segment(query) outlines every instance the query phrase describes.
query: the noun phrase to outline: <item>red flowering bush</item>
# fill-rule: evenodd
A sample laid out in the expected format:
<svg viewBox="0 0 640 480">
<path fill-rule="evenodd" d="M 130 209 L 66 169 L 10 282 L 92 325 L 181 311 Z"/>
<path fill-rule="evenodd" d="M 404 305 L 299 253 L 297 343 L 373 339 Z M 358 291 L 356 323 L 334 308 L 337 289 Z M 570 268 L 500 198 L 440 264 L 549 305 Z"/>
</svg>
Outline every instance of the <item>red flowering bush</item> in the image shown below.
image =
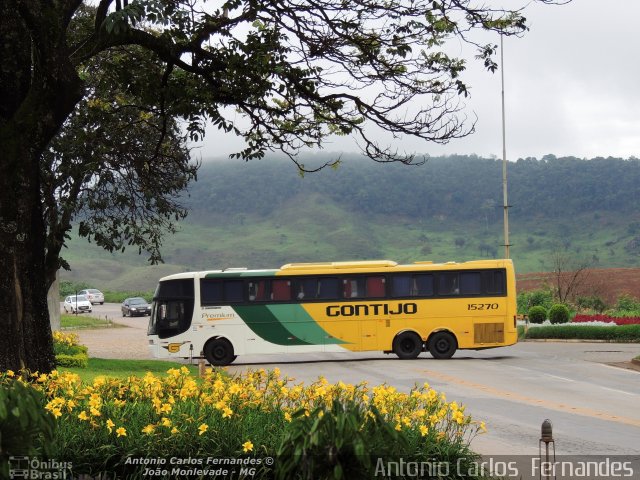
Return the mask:
<svg viewBox="0 0 640 480">
<path fill-rule="evenodd" d="M 614 323 L 618 325 L 623 325 L 640 324 L 640 317 L 612 317 L 608 315 L 600 314 L 593 315 L 589 315 L 577 314 L 572 321 L 572 323 L 594 322 L 598 321 L 599 322 Z"/>
</svg>

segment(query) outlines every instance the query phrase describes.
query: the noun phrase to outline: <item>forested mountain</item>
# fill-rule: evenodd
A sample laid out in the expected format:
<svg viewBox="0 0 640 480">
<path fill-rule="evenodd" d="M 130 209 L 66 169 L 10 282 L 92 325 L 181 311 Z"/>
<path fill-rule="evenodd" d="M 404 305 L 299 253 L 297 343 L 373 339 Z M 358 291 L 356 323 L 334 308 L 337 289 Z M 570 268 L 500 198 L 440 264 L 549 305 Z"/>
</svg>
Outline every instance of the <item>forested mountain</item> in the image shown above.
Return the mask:
<svg viewBox="0 0 640 480">
<path fill-rule="evenodd" d="M 181 201 L 191 210 L 178 235 L 167 239 L 164 250 L 166 265 L 149 270 L 135 254 L 103 254 L 74 238 L 67 256 L 74 270 L 62 278 L 89 279 L 91 284 L 115 283 L 129 287 L 149 288 L 163 274 L 186 270 L 235 266 L 276 267 L 286 262 L 386 258 L 404 262 L 428 258 L 437 261 L 462 260 L 503 255 L 502 161 L 463 155 L 429 159 L 424 165 L 381 164 L 344 155 L 337 169 L 329 168 L 301 177 L 291 162 L 274 158 L 246 163 L 226 160 L 204 161 L 196 181 Z M 518 271 L 552 270 L 552 257 L 559 252 L 574 262 L 596 266 L 639 266 L 640 258 L 640 160 L 559 158 L 549 155 L 541 159 L 522 159 L 508 164 L 508 174 L 512 254 Z M 317 155 L 303 159 L 309 167 L 336 157 Z"/>
<path fill-rule="evenodd" d="M 466 220 L 484 217 L 488 209 L 502 205 L 502 160 L 463 156 L 450 156 L 430 159 L 423 165 L 379 164 L 355 158 L 346 158 L 337 169 L 327 169 L 301 178 L 293 167 L 284 161 L 264 161 L 246 165 L 230 162 L 204 163 L 199 172 L 199 181 L 192 185 L 188 204 L 192 210 L 192 220 L 196 217 L 205 222 L 212 206 L 216 213 L 225 215 L 252 214 L 268 215 L 276 211 L 296 196 L 317 193 L 354 212 L 400 215 L 422 219 L 443 216 L 457 220 Z M 546 218 L 558 218 L 597 211 L 608 211 L 633 214 L 638 210 L 640 186 L 640 160 L 559 158 L 549 155 L 540 160 L 522 159 L 508 164 L 509 199 L 515 208 L 512 212 L 519 217 L 534 218 L 541 215 Z"/>
</svg>

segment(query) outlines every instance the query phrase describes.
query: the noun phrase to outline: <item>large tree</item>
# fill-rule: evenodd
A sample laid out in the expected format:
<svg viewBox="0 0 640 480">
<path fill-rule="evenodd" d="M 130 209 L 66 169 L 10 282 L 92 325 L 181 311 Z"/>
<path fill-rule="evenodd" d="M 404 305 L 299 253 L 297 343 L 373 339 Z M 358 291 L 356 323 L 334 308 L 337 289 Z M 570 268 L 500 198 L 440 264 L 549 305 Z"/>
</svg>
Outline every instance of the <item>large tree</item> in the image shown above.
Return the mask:
<svg viewBox="0 0 640 480">
<path fill-rule="evenodd" d="M 270 149 L 279 149 L 294 157 L 299 148 L 322 145 L 328 134 L 356 135 L 365 154 L 378 161 L 413 161 L 376 142 L 375 131 L 366 129 L 370 124 L 397 135 L 410 135 L 439 143 L 471 133 L 474 124 L 465 124 L 458 98 L 469 91 L 462 77 L 466 61 L 447 54 L 451 38 L 478 46 L 478 57 L 491 71 L 496 45 L 475 43 L 473 32 L 487 30 L 516 35 L 526 28 L 520 11 L 487 8 L 470 0 L 236 0 L 207 2 L 191 0 L 99 0 L 91 10 L 80 0 L 1 0 L 0 7 L 0 313 L 3 333 L 0 337 L 0 369 L 51 370 L 53 361 L 46 297 L 50 271 L 57 267 L 66 224 L 57 225 L 66 204 L 72 213 L 90 207 L 80 218 L 85 233 L 112 250 L 128 242 L 144 245 L 144 238 L 159 231 L 145 232 L 144 215 L 132 222 L 112 222 L 101 210 L 119 211 L 118 205 L 133 205 L 123 197 L 136 195 L 149 170 L 184 168 L 179 145 L 166 139 L 179 136 L 175 119 L 183 119 L 182 129 L 193 139 L 201 138 L 206 121 L 245 138 L 247 147 L 236 154 L 245 160 L 261 157 Z M 121 112 L 133 124 L 135 116 L 144 123 L 145 102 L 153 121 L 138 142 L 95 113 Z M 122 69 L 113 79 L 123 94 L 106 100 L 97 95 L 89 80 L 108 74 L 115 62 L 132 67 L 129 80 Z M 137 212 L 159 212 L 152 188 Z M 93 129 L 109 129 L 90 150 L 83 140 Z M 126 153 L 136 148 L 148 148 L 148 156 L 126 159 Z M 51 142 L 66 126 L 72 134 L 62 138 L 63 146 Z M 141 103 L 134 109 L 126 108 L 128 93 Z M 134 72 L 144 70 L 144 91 Z M 70 125 L 84 119 L 89 125 Z M 181 188 L 180 179 L 170 188 Z"/>
</svg>

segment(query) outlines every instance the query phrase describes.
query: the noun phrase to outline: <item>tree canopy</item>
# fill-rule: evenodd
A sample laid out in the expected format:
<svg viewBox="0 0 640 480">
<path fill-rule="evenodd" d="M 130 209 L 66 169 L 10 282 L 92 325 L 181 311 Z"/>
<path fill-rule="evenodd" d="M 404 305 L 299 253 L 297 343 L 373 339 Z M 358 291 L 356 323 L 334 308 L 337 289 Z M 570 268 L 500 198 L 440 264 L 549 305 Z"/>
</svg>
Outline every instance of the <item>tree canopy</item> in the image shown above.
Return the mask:
<svg viewBox="0 0 640 480">
<path fill-rule="evenodd" d="M 0 4 L 0 151 L 0 313 L 6 332 L 1 341 L 0 368 L 51 370 L 53 358 L 46 305 L 48 272 L 61 263 L 58 257 L 70 216 L 79 214 L 83 233 L 110 250 L 131 242 L 157 254 L 157 236 L 183 213 L 173 195 L 193 177 L 181 136 L 184 132 L 191 140 L 202 138 L 206 122 L 244 137 L 247 146 L 234 156 L 247 160 L 262 157 L 268 150 L 279 149 L 297 163 L 296 152 L 303 147 L 321 147 L 329 134 L 356 135 L 365 154 L 377 161 L 420 161 L 379 142 L 367 126 L 376 126 L 395 135 L 412 135 L 432 142 L 446 142 L 473 132 L 473 123 L 466 123 L 460 99 L 470 91 L 463 78 L 466 60 L 449 54 L 452 38 L 478 47 L 478 59 L 490 70 L 495 70 L 495 44 L 478 42 L 475 32 L 492 31 L 509 35 L 522 33 L 526 27 L 522 11 L 487 8 L 470 0 L 340 0 L 234 0 L 214 2 L 187 0 L 104 0 L 93 3 L 76 0 L 6 0 Z"/>
</svg>

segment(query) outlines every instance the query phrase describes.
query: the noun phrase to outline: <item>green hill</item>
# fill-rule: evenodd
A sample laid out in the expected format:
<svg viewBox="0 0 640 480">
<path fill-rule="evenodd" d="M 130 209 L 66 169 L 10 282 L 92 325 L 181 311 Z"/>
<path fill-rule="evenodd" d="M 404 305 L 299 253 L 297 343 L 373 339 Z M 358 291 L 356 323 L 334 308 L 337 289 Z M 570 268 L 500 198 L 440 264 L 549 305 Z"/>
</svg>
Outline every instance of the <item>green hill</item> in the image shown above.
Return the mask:
<svg viewBox="0 0 640 480">
<path fill-rule="evenodd" d="M 179 233 L 166 239 L 163 251 L 166 264 L 152 267 L 135 251 L 112 255 L 74 237 L 63 254 L 74 270 L 61 274 L 63 279 L 79 280 L 107 289 L 150 289 L 162 275 L 181 271 L 230 267 L 274 267 L 290 262 L 387 258 L 403 262 L 418 260 L 459 261 L 503 255 L 502 196 L 502 162 L 467 155 L 431 159 L 422 166 L 381 164 L 357 158 L 343 158 L 340 167 L 300 176 L 292 162 L 275 158 L 247 163 L 226 160 L 206 161 L 182 202 L 191 210 Z M 509 192 L 512 256 L 519 272 L 550 270 L 553 252 L 562 252 L 598 267 L 636 266 L 640 265 L 640 159 L 599 158 L 588 160 L 547 156 L 542 159 L 522 159 L 509 164 Z M 318 155 L 304 160 L 307 165 L 317 164 L 332 157 Z"/>
</svg>

